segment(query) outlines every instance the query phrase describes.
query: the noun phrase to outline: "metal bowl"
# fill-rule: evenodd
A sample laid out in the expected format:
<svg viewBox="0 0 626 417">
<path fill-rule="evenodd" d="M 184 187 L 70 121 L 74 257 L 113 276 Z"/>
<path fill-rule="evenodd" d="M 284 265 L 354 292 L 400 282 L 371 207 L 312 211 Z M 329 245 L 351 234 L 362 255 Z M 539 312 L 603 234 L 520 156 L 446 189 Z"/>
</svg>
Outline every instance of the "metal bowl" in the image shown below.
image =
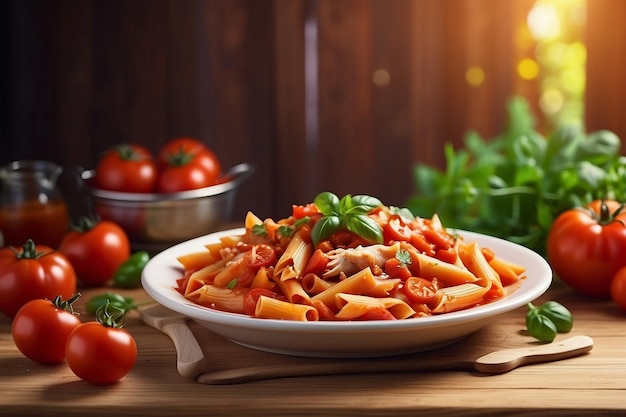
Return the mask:
<svg viewBox="0 0 626 417">
<path fill-rule="evenodd" d="M 230 220 L 237 189 L 254 170 L 249 164 L 243 163 L 232 168 L 225 174 L 232 179 L 226 182 L 204 188 L 173 193 L 131 193 L 111 191 L 95 188 L 94 183 L 95 170 L 85 170 L 79 173 L 81 185 L 88 197 L 89 208 L 103 219 L 114 221 L 124 229 L 134 247 L 148 250 L 157 251 L 177 243 L 218 230 Z"/>
</svg>

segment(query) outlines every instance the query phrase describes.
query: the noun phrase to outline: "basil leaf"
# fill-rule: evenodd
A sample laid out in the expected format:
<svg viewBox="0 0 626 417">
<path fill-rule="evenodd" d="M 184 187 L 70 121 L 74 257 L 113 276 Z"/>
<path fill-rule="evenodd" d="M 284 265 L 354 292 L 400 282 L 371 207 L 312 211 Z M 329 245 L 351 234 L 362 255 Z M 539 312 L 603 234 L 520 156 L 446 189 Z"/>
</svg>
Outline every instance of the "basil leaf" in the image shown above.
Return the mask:
<svg viewBox="0 0 626 417">
<path fill-rule="evenodd" d="M 389 206 L 389 209 L 392 214 L 395 214 L 400 216 L 404 219 L 409 222 L 415 220 L 415 216 L 413 214 L 409 209 L 405 208 L 401 208 L 393 206 Z"/>
<path fill-rule="evenodd" d="M 350 211 L 353 207 L 352 200 L 352 196 L 348 194 L 341 198 L 340 202 L 339 203 L 339 213 L 340 215 L 344 215 L 350 212 Z"/>
<path fill-rule="evenodd" d="M 339 198 L 334 194 L 330 192 L 322 192 L 316 196 L 314 202 L 316 206 L 321 213 L 326 216 L 336 216 L 340 214 L 340 205 Z"/>
<path fill-rule="evenodd" d="M 548 301 L 539 307 L 539 313 L 548 318 L 555 324 L 556 328 L 559 333 L 567 333 L 572 329 L 573 325 L 573 320 L 572 315 L 566 307 L 559 303 L 555 301 Z"/>
<path fill-rule="evenodd" d="M 341 221 L 339 217 L 335 216 L 327 216 L 322 218 L 316 222 L 311 232 L 311 237 L 314 245 L 316 248 L 318 244 L 329 237 L 341 227 Z"/>
<path fill-rule="evenodd" d="M 530 335 L 539 340 L 545 342 L 552 342 L 555 338 L 557 334 L 557 329 L 555 324 L 547 317 L 541 314 L 538 309 L 533 309 L 526 315 L 526 326 Z"/>
<path fill-rule="evenodd" d="M 357 195 L 352 197 L 352 201 L 353 205 L 356 205 L 366 207 L 368 210 L 368 212 L 374 209 L 383 205 L 381 201 L 377 198 L 365 195 Z"/>
<path fill-rule="evenodd" d="M 373 243 L 383 243 L 383 233 L 381 228 L 377 222 L 365 214 L 355 215 L 347 216 L 344 220 L 346 228 L 369 241 Z"/>
</svg>

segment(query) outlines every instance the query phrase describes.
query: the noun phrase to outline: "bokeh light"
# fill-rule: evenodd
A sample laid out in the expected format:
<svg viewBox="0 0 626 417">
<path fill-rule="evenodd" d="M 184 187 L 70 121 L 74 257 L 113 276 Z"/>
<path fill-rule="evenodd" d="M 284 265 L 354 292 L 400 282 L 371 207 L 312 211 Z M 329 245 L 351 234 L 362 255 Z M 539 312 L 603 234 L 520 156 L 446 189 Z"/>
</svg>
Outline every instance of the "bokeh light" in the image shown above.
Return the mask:
<svg viewBox="0 0 626 417">
<path fill-rule="evenodd" d="M 467 83 L 472 86 L 476 87 L 482 85 L 485 79 L 484 71 L 481 67 L 477 66 L 472 66 L 467 69 L 465 75 Z"/>
</svg>

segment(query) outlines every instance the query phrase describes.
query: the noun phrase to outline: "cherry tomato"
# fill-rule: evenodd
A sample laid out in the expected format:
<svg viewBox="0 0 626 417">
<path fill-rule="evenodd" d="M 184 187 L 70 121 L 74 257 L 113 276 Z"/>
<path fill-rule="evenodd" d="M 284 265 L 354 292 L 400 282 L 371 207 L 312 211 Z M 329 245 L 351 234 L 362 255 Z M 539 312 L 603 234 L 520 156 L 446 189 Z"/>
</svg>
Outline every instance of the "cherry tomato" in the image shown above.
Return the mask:
<svg viewBox="0 0 626 417">
<path fill-rule="evenodd" d="M 388 259 L 385 263 L 384 268 L 385 273 L 391 278 L 399 278 L 405 280 L 411 277 L 411 273 L 407 265 L 396 257 L 393 257 Z"/>
<path fill-rule="evenodd" d="M 96 320 L 82 324 L 73 330 L 68 337 L 65 351 L 66 361 L 72 371 L 80 378 L 94 385 L 108 385 L 116 382 L 128 374 L 135 364 L 137 355 L 137 345 L 131 334 L 123 328 L 106 326 Z"/>
<path fill-rule="evenodd" d="M 61 243 L 58 250 L 66 256 L 72 264 L 79 280 L 90 285 L 101 285 L 111 280 L 117 270 L 129 257 L 131 253 L 130 241 L 124 230 L 112 221 L 82 218 L 80 226 L 75 230 L 68 233 Z"/>
<path fill-rule="evenodd" d="M 264 266 L 272 265 L 276 260 L 276 253 L 274 249 L 270 245 L 266 244 L 258 244 L 252 246 L 250 251 L 246 252 L 244 256 L 245 262 L 250 268 L 256 269 L 260 268 Z"/>
<path fill-rule="evenodd" d="M 186 137 L 179 137 L 171 140 L 162 147 L 158 155 L 158 164 L 160 172 L 157 182 L 157 191 L 166 193 L 196 189 L 213 185 L 218 182 L 221 171 L 221 166 L 215 154 L 199 140 Z"/>
<path fill-rule="evenodd" d="M 411 277 L 406 280 L 403 288 L 406 296 L 411 301 L 419 303 L 432 304 L 438 299 L 438 289 L 432 282 L 426 279 L 418 277 Z"/>
<path fill-rule="evenodd" d="M 13 318 L 21 307 L 28 301 L 36 299 L 52 299 L 59 295 L 66 299 L 71 297 L 76 290 L 77 280 L 73 266 L 65 255 L 45 245 L 36 245 L 32 240 L 28 240 L 19 251 L 11 247 L 0 248 L 0 310 L 9 317 Z"/>
<path fill-rule="evenodd" d="M 547 246 L 548 259 L 555 273 L 560 279 L 582 295 L 596 297 L 609 298 L 611 281 L 618 271 L 626 265 L 626 223 L 626 212 L 619 211 L 620 203 L 613 201 L 594 201 L 585 208 L 579 208 L 567 210 L 556 218 L 548 235 Z"/>
<path fill-rule="evenodd" d="M 407 241 L 411 238 L 412 232 L 411 228 L 409 227 L 399 215 L 394 214 L 389 217 L 387 223 L 383 226 L 384 238 L 385 242 L 394 241 Z"/>
<path fill-rule="evenodd" d="M 621 310 L 626 311 L 626 267 L 623 267 L 616 273 L 611 282 L 610 291 L 611 298 L 615 303 Z"/>
<path fill-rule="evenodd" d="M 262 288 L 254 288 L 245 293 L 243 302 L 244 304 L 244 313 L 250 316 L 255 316 L 256 307 L 258 300 L 262 295 L 272 298 L 280 298 L 276 293 L 268 289 Z"/>
<path fill-rule="evenodd" d="M 15 316 L 12 323 L 12 335 L 16 346 L 23 355 L 34 361 L 45 364 L 61 363 L 65 358 L 65 346 L 70 333 L 81 324 L 80 319 L 73 312 L 71 304 L 78 298 L 78 294 L 65 302 L 58 296 L 53 302 L 46 299 L 37 299 L 29 301 L 21 307 Z"/>
<path fill-rule="evenodd" d="M 142 146 L 134 144 L 122 144 L 106 152 L 99 162 L 96 168 L 95 179 L 95 183 L 98 188 L 114 191 L 138 193 L 146 193 L 153 192 L 155 188 L 157 177 L 157 167 L 152 155 L 148 149 Z"/>
</svg>

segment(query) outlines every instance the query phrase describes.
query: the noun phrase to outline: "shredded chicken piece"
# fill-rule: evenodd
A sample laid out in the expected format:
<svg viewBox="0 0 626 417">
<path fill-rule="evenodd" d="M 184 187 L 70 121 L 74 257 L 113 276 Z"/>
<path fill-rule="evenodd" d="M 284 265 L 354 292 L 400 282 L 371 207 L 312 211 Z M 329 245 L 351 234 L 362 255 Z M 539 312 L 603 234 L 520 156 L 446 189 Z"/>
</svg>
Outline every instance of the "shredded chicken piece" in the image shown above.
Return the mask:
<svg viewBox="0 0 626 417">
<path fill-rule="evenodd" d="M 399 248 L 399 243 L 395 243 L 394 245 L 390 246 L 379 244 L 368 246 L 359 246 L 355 248 L 347 249 L 335 249 L 328 252 L 327 255 L 330 259 L 326 270 L 323 275 L 324 278 L 332 277 L 338 275 L 342 272 L 349 276 L 369 266 L 373 270 L 384 267 L 386 261 L 395 256 Z"/>
</svg>

